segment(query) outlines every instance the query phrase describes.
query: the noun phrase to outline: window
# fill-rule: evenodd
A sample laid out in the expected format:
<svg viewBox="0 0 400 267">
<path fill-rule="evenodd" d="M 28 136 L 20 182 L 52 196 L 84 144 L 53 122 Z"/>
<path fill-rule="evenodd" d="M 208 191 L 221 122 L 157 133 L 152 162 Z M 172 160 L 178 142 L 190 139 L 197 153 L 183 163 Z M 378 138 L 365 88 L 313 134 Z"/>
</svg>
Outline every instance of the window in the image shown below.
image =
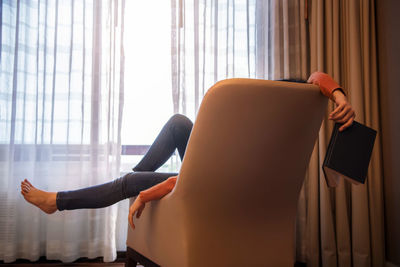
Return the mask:
<svg viewBox="0 0 400 267">
<path fill-rule="evenodd" d="M 125 79 L 123 120 L 121 133 L 122 151 L 121 172 L 129 172 L 132 168 L 142 157 L 154 140 L 165 123 L 173 113 L 171 82 L 171 47 L 170 42 L 171 34 L 170 1 L 158 0 L 160 1 L 126 1 L 126 13 L 124 42 L 125 50 Z M 175 171 L 177 167 L 177 157 L 173 156 L 159 171 Z"/>
</svg>

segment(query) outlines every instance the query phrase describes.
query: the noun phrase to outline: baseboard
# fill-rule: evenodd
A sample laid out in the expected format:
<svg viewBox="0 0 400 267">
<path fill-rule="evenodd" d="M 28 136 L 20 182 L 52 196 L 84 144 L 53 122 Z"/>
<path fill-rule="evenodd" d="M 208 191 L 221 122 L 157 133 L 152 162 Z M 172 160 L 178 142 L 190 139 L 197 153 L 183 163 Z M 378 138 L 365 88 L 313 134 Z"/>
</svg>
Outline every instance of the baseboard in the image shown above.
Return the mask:
<svg viewBox="0 0 400 267">
<path fill-rule="evenodd" d="M 399 267 L 399 266 L 392 263 L 388 261 L 386 261 L 385 267 Z"/>
</svg>

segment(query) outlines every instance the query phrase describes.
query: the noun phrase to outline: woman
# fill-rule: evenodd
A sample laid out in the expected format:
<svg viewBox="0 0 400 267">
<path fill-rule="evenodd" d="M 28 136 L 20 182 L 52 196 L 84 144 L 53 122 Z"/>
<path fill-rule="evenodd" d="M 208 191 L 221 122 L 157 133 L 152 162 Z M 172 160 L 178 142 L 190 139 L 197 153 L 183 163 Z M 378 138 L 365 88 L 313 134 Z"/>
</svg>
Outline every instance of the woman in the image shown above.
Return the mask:
<svg viewBox="0 0 400 267">
<path fill-rule="evenodd" d="M 47 192 L 37 189 L 26 179 L 21 183 L 21 193 L 28 202 L 38 207 L 45 212 L 49 214 L 53 213 L 57 210 L 67 210 L 89 208 L 100 208 L 108 206 L 127 198 L 138 196 L 130 208 L 128 219 L 131 226 L 134 230 L 133 217 L 135 214 L 139 218 L 145 206 L 145 203 L 152 200 L 159 199 L 170 192 L 175 185 L 177 177 L 177 173 L 161 173 L 155 172 L 161 165 L 163 165 L 177 148 L 181 159 L 183 159 L 187 144 L 193 124 L 189 119 L 182 115 L 176 114 L 168 121 L 142 160 L 133 168 L 133 172 L 108 183 L 72 191 L 51 192 Z M 337 107 L 329 116 L 330 119 L 343 124 L 339 130 L 343 131 L 353 123 L 355 117 L 355 113 L 348 101 L 344 90 L 327 74 L 320 72 L 314 72 L 307 81 L 319 86 L 322 93 L 335 102 Z"/>
</svg>

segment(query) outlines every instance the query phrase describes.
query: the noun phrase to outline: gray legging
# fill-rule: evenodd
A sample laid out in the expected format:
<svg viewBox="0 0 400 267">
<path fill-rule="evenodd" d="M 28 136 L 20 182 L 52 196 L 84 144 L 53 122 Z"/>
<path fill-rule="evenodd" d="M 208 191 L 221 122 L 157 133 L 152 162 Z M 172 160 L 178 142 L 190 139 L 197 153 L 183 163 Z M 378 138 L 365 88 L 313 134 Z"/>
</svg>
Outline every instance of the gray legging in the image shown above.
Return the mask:
<svg viewBox="0 0 400 267">
<path fill-rule="evenodd" d="M 193 123 L 186 117 L 179 114 L 174 114 L 165 125 L 148 151 L 139 163 L 133 168 L 134 172 L 129 173 L 113 181 L 103 184 L 77 190 L 69 191 L 61 191 L 57 193 L 56 201 L 58 210 L 68 210 L 90 208 L 102 208 L 113 204 L 124 199 L 136 196 L 142 191 L 164 181 L 169 177 L 176 175 L 178 173 L 160 173 L 155 171 L 167 161 L 177 148 L 181 159 L 183 160 L 188 140 L 192 129 Z"/>
</svg>

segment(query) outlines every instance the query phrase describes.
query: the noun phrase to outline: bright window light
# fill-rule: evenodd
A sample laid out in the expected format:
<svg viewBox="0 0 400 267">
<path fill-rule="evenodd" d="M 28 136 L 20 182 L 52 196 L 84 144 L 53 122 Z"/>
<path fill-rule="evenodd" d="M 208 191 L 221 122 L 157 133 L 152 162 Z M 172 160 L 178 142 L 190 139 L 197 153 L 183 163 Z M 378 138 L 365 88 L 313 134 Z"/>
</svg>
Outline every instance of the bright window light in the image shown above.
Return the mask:
<svg viewBox="0 0 400 267">
<path fill-rule="evenodd" d="M 170 12 L 170 1 L 160 0 L 156 1 L 126 1 L 125 40 L 125 98 L 122 131 L 122 144 L 147 145 L 151 144 L 163 125 L 173 113 L 171 82 L 171 57 L 170 53 L 171 49 L 170 42 L 171 35 Z"/>
<path fill-rule="evenodd" d="M 170 1 L 160 0 L 154 1 L 126 1 L 124 42 L 125 50 L 125 91 L 124 108 L 122 130 L 122 145 L 150 145 L 152 143 L 163 126 L 173 113 L 173 108 L 171 82 L 171 15 Z M 123 156 L 121 169 L 127 171 L 143 156 Z"/>
</svg>

